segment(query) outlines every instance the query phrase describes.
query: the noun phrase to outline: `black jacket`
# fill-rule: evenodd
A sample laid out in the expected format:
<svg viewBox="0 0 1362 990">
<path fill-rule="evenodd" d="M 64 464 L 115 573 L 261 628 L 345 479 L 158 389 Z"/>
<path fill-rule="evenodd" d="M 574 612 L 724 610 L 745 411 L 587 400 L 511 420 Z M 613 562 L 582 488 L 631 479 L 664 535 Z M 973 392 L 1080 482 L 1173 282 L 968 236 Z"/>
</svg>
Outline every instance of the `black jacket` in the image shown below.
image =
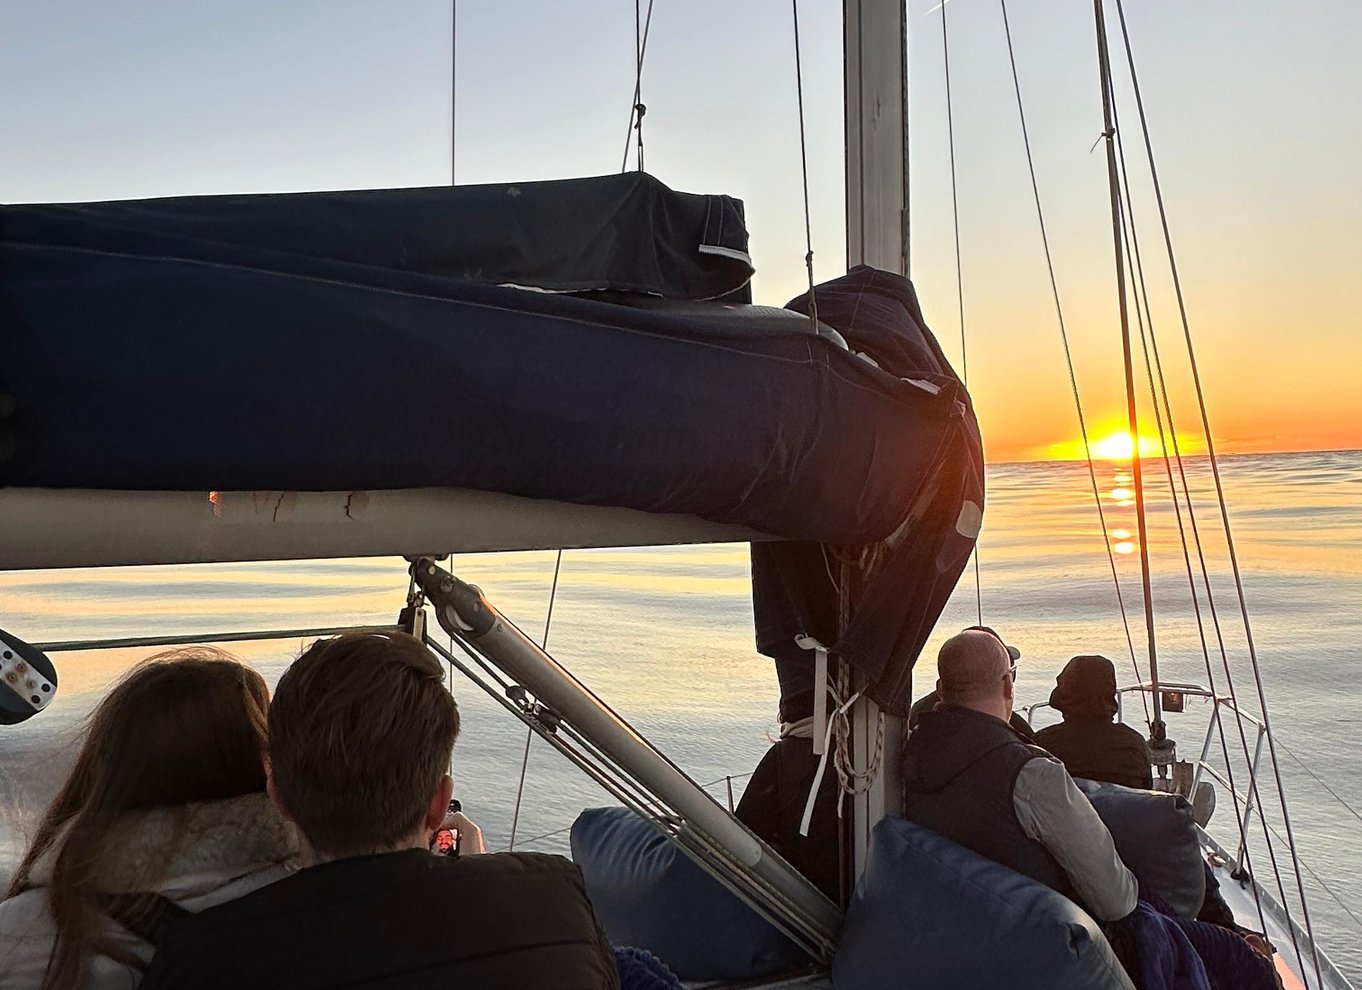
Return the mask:
<svg viewBox="0 0 1362 990">
<path fill-rule="evenodd" d="M 1153 785 L 1152 773 L 1147 746 L 1139 732 L 1126 725 L 1112 722 L 1110 717 L 1066 717 L 1063 722 L 1038 730 L 1035 742 L 1059 759 L 1073 777 L 1109 782 L 1133 788 L 1151 789 Z"/>
<path fill-rule="evenodd" d="M 594 916 L 577 867 L 563 857 L 520 853 L 444 858 L 419 849 L 335 861 L 309 868 L 251 894 L 171 925 L 141 985 L 142 990 L 247 990 L 321 990 L 332 987 L 419 990 L 530 987 L 540 990 L 618 990 L 618 974 L 611 949 Z"/>
<path fill-rule="evenodd" d="M 1077 896 L 1063 868 L 1045 846 L 1028 836 L 1017 816 L 1013 797 L 1018 774 L 1028 761 L 1050 755 L 1030 743 L 1010 725 L 990 715 L 960 707 L 944 705 L 924 714 L 904 747 L 904 817 L 979 854 L 1044 884 L 1077 901 Z"/>
<path fill-rule="evenodd" d="M 766 842 L 830 898 L 837 900 L 839 885 L 839 835 L 837 815 L 838 786 L 836 771 L 830 760 L 824 774 L 811 818 L 808 837 L 798 833 L 820 758 L 812 752 L 812 739 L 784 738 L 772 745 L 756 768 L 735 811 L 735 816 Z"/>
</svg>

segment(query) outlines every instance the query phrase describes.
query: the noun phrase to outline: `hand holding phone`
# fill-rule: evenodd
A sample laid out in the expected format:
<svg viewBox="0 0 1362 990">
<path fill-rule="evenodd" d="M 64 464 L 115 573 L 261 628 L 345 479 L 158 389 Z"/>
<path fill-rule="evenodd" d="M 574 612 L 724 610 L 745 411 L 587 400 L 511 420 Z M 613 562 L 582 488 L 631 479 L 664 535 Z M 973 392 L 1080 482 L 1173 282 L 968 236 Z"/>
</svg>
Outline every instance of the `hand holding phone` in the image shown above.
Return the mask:
<svg viewBox="0 0 1362 990">
<path fill-rule="evenodd" d="M 454 832 L 457 851 L 455 855 L 481 854 L 486 852 L 481 830 L 473 821 L 463 814 L 459 800 L 451 800 L 449 811 L 441 825 L 441 830 L 448 830 Z"/>
<path fill-rule="evenodd" d="M 433 838 L 431 849 L 436 855 L 449 856 L 459 856 L 458 837 L 455 831 L 445 828 L 437 830 Z"/>
</svg>

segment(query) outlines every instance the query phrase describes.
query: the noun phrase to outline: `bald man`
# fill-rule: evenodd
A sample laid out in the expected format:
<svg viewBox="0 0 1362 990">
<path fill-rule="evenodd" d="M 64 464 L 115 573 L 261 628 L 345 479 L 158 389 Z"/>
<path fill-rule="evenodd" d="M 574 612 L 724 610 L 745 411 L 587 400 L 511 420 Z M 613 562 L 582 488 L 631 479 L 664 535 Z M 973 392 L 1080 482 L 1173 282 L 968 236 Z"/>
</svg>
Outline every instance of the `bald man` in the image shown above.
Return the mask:
<svg viewBox="0 0 1362 990">
<path fill-rule="evenodd" d="M 987 631 L 971 629 L 954 636 L 943 645 L 938 655 L 938 708 L 923 714 L 906 742 L 904 758 L 905 817 L 914 822 L 1067 895 L 1100 922 L 1119 921 L 1135 909 L 1137 898 L 1136 880 L 1117 855 L 1111 835 L 1061 763 L 1044 750 L 1028 742 L 1009 725 L 1014 699 L 1015 663 L 1001 640 Z"/>
</svg>

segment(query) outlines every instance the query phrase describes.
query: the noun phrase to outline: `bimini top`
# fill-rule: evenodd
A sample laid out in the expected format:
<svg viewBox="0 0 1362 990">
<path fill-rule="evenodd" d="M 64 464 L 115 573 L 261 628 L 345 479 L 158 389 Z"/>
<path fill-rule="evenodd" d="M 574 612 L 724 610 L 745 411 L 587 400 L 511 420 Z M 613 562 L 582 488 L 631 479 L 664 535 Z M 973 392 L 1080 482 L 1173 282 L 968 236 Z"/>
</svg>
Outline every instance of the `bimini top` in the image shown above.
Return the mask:
<svg viewBox="0 0 1362 990">
<path fill-rule="evenodd" d="M 739 201 L 675 193 L 645 174 L 560 182 L 407 190 L 196 198 L 0 208 L 0 569 L 777 538 L 818 549 L 818 563 L 758 559 L 756 580 L 784 602 L 785 623 L 833 639 L 806 599 L 826 605 L 829 569 L 820 546 L 877 547 L 858 593 L 857 619 L 894 627 L 867 639 L 865 662 L 882 666 L 917 650 L 939 611 L 902 622 L 939 596 L 915 596 L 912 570 L 926 566 L 934 585 L 953 584 L 973 542 L 983 495 L 978 433 L 965 391 L 923 325 L 911 287 L 899 277 L 862 268 L 817 290 L 820 328 L 796 313 L 741 305 L 751 270 Z"/>
</svg>

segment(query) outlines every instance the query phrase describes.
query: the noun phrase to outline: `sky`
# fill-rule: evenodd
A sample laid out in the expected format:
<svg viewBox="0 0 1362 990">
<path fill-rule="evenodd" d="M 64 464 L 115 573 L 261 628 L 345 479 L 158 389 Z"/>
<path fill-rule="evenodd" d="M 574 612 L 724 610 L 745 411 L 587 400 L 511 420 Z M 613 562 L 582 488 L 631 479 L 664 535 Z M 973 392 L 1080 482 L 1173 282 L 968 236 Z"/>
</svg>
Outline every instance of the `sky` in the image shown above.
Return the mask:
<svg viewBox="0 0 1362 990">
<path fill-rule="evenodd" d="M 76 201 L 190 194 L 435 185 L 457 182 L 505 182 L 608 173 L 620 169 L 634 79 L 634 6 L 626 0 L 461 0 L 453 46 L 448 0 L 281 2 L 0 0 L 0 202 Z M 1362 335 L 1358 335 L 1362 152 L 1362 62 L 1349 47 L 1362 33 L 1362 5 L 1344 0 L 1127 0 L 1127 14 L 1217 449 L 1231 452 L 1362 447 Z M 952 0 L 948 6 L 967 363 L 989 459 L 999 461 L 1074 455 L 1078 427 L 1031 195 L 997 0 Z M 785 0 L 656 0 L 643 81 L 646 167 L 676 189 L 728 193 L 745 200 L 757 270 L 756 299 L 779 305 L 802 289 L 804 244 L 791 11 Z M 1102 129 L 1091 4 L 1086 0 L 1013 0 L 1008 9 L 1059 290 L 1093 438 L 1105 438 L 1124 423 L 1121 353 L 1104 152 L 1091 149 Z M 912 273 L 928 320 L 957 368 L 963 368 L 948 164 L 941 28 L 938 0 L 909 0 Z M 841 4 L 803 0 L 800 7 L 816 276 L 829 279 L 844 271 Z M 1195 445 L 1200 422 L 1147 174 L 1131 167 L 1136 224 L 1178 432 Z M 1118 79 L 1118 100 L 1132 163 L 1138 156 L 1133 102 Z"/>
</svg>

